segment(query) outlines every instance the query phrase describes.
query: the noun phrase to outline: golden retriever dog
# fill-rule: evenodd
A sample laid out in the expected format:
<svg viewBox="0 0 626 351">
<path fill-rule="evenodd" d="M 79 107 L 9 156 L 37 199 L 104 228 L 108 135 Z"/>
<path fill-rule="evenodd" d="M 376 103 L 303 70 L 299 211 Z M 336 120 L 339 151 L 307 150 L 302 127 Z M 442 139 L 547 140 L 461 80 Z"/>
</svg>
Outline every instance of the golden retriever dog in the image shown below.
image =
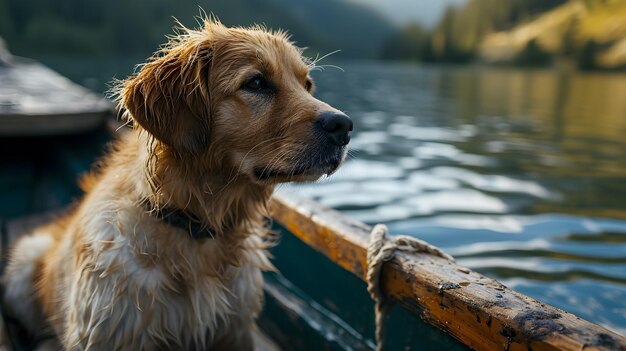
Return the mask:
<svg viewBox="0 0 626 351">
<path fill-rule="evenodd" d="M 70 214 L 21 238 L 12 250 L 4 278 L 6 309 L 36 336 L 46 332 L 55 335 L 59 347 L 68 350 L 252 350 L 251 332 L 262 306 L 262 270 L 271 269 L 263 238 L 267 230 L 268 201 L 277 182 L 313 181 L 336 170 L 345 157 L 353 122 L 344 114 L 312 96 L 314 85 L 308 71 L 313 67 L 283 32 L 269 32 L 261 28 L 229 28 L 214 20 L 205 20 L 198 30 L 182 29 L 131 77 L 120 83 L 118 101 L 134 128 L 123 133 L 107 155 L 81 183 L 87 194 Z"/>
</svg>

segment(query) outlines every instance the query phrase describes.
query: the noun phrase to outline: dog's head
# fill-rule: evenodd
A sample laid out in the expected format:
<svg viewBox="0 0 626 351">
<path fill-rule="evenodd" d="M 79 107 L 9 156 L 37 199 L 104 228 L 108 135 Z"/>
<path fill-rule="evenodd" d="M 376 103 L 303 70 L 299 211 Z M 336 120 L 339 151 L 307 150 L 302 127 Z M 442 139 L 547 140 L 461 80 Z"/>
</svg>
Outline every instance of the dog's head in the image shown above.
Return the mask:
<svg viewBox="0 0 626 351">
<path fill-rule="evenodd" d="M 202 29 L 196 30 L 183 29 L 169 44 L 146 63 L 137 75 L 125 81 L 120 92 L 120 102 L 135 122 L 135 126 L 148 132 L 170 153 L 189 162 L 222 167 L 227 176 L 245 176 L 257 183 L 272 184 L 277 182 L 314 180 L 337 169 L 344 158 L 352 129 L 352 122 L 349 117 L 313 96 L 314 84 L 309 74 L 312 65 L 303 58 L 301 50 L 295 47 L 283 32 L 272 33 L 260 28 L 228 28 L 218 22 L 206 20 Z"/>
</svg>

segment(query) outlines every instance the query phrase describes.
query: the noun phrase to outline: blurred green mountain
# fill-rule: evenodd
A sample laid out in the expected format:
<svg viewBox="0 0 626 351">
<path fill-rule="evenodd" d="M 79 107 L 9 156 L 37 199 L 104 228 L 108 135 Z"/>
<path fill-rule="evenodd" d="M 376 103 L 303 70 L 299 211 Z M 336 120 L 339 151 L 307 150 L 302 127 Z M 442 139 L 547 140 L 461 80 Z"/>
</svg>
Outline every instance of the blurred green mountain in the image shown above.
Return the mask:
<svg viewBox="0 0 626 351">
<path fill-rule="evenodd" d="M 415 60 L 417 52 L 417 59 L 423 61 L 463 63 L 474 59 L 478 47 L 486 35 L 494 32 L 511 29 L 518 24 L 529 20 L 538 14 L 551 10 L 568 1 L 566 0 L 470 0 L 460 7 L 449 6 L 433 30 L 427 31 L 415 26 L 408 26 L 398 32 L 387 41 L 383 48 L 382 57 L 389 59 L 406 59 L 400 52 L 405 49 L 389 43 L 409 42 L 413 49 L 413 54 L 410 58 Z"/>
<path fill-rule="evenodd" d="M 365 7 L 341 0 L 212 0 L 208 1 L 186 0 L 175 1 L 167 0 L 140 1 L 134 0 L 0 0 L 0 35 L 15 54 L 37 57 L 48 55 L 97 56 L 112 55 L 148 55 L 164 42 L 166 34 L 171 34 L 175 16 L 185 25 L 191 27 L 196 26 L 194 17 L 200 14 L 199 6 L 208 13 L 214 13 L 227 25 L 248 25 L 260 22 L 273 29 L 287 29 L 299 46 L 307 46 L 309 55 L 323 54 L 341 49 L 340 58 L 373 58 L 378 56 L 382 42 L 396 30 L 390 23 L 376 12 Z"/>
<path fill-rule="evenodd" d="M 388 59 L 398 59 L 434 62 L 451 62 L 460 63 L 476 61 L 499 64 L 512 64 L 526 66 L 545 66 L 559 64 L 586 69 L 626 67 L 626 0 L 470 0 L 458 8 L 450 7 L 434 29 L 428 32 L 416 26 L 408 26 L 390 37 L 383 46 L 381 57 Z"/>
<path fill-rule="evenodd" d="M 577 66 L 582 69 L 607 68 L 626 68 L 626 0 L 572 0 L 538 16 L 532 20 L 520 24 L 509 30 L 490 33 L 485 36 L 478 47 L 477 52 L 481 60 L 495 63 L 522 60 L 527 56 L 535 57 L 530 51 L 534 50 L 538 55 L 544 55 L 546 61 L 561 62 Z"/>
</svg>

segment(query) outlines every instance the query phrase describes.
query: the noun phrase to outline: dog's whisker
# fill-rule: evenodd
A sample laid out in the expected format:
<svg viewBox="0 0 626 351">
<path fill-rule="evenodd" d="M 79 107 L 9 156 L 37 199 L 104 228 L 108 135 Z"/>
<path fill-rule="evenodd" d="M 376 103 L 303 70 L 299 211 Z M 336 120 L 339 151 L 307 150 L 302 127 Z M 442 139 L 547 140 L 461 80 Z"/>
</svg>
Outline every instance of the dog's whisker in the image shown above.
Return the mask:
<svg viewBox="0 0 626 351">
<path fill-rule="evenodd" d="M 345 70 L 341 67 L 340 66 L 327 64 L 328 65 L 317 65 L 313 68 L 318 68 L 322 70 L 323 71 L 326 67 L 333 68 L 337 69 L 343 72 L 345 72 Z"/>
<path fill-rule="evenodd" d="M 312 67 L 320 67 L 316 65 L 318 64 L 317 63 L 326 58 L 339 52 L 341 52 L 341 50 L 337 50 L 330 52 L 320 57 L 319 58 L 319 53 L 317 54 L 315 59 L 309 64 L 311 68 Z"/>
</svg>

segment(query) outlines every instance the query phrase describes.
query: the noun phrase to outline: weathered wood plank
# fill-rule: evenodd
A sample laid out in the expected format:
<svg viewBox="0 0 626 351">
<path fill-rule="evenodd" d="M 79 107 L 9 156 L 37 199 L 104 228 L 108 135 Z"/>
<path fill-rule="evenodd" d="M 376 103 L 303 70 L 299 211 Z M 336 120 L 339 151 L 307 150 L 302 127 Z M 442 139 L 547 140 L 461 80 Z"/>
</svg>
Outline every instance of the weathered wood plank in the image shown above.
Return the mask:
<svg viewBox="0 0 626 351">
<path fill-rule="evenodd" d="M 0 48 L 0 78 L 0 137 L 42 136 L 77 133 L 92 130 L 102 125 L 106 117 L 113 115 L 114 105 L 110 102 L 85 88 L 74 83 L 45 66 L 34 61 L 11 56 Z"/>
<path fill-rule="evenodd" d="M 414 255 L 400 254 L 382 269 L 382 289 L 386 295 L 406 308 L 417 313 L 426 321 L 445 331 L 473 349 L 482 350 L 626 350 L 626 338 L 608 330 L 512 290 L 493 280 L 444 259 L 427 255 Z M 300 239 L 361 279 L 365 279 L 367 247 L 371 228 L 362 223 L 308 200 L 296 199 L 275 193 L 271 206 L 273 217 Z"/>
</svg>

